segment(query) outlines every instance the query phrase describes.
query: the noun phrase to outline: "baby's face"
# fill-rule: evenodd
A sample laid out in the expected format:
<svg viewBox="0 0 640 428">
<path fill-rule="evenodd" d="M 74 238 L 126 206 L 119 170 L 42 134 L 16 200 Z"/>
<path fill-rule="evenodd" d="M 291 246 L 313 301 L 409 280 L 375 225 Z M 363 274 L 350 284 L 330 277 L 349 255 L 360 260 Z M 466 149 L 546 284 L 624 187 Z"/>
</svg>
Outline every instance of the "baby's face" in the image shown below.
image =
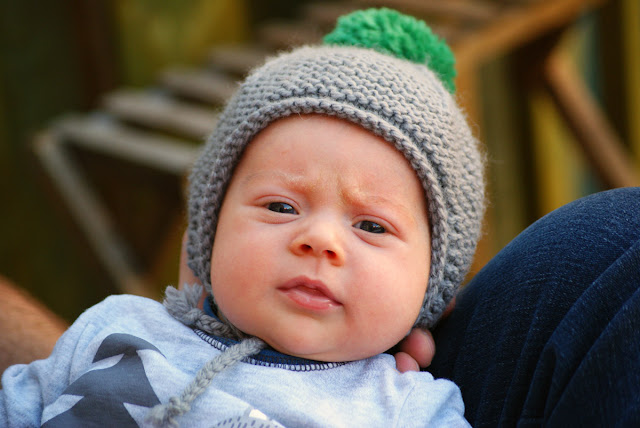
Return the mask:
<svg viewBox="0 0 640 428">
<path fill-rule="evenodd" d="M 409 331 L 417 318 L 427 286 L 430 264 L 430 235 L 423 189 L 416 175 L 402 154 L 382 139 L 356 125 L 330 117 L 311 115 L 290 117 L 271 124 L 249 144 L 233 176 L 221 209 L 211 261 L 211 275 L 214 298 L 223 314 L 240 330 L 259 337 L 280 352 L 305 358 L 326 361 L 346 361 L 364 358 L 383 352 L 399 342 Z"/>
</svg>

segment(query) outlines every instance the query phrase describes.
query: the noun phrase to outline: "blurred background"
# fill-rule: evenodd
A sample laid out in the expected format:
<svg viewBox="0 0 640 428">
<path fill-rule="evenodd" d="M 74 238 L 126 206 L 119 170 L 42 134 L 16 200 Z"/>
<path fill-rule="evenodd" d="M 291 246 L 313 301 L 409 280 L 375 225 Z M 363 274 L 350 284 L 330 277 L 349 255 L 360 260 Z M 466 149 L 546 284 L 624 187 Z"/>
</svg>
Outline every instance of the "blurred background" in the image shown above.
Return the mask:
<svg viewBox="0 0 640 428">
<path fill-rule="evenodd" d="M 458 59 L 457 96 L 488 155 L 489 203 L 485 229 L 473 270 L 478 269 L 517 234 L 542 215 L 582 196 L 612 187 L 639 185 L 640 143 L 640 4 L 637 0 L 345 0 L 341 1 L 177 0 L 70 0 L 66 1 L 4 0 L 0 4 L 0 274 L 27 290 L 68 321 L 111 293 L 132 292 L 157 298 L 167 284 L 176 284 L 181 235 L 184 228 L 184 187 L 188 165 L 239 78 L 270 53 L 292 45 L 315 42 L 332 27 L 336 16 L 353 9 L 371 6 L 389 6 L 425 19 L 452 47 Z"/>
</svg>

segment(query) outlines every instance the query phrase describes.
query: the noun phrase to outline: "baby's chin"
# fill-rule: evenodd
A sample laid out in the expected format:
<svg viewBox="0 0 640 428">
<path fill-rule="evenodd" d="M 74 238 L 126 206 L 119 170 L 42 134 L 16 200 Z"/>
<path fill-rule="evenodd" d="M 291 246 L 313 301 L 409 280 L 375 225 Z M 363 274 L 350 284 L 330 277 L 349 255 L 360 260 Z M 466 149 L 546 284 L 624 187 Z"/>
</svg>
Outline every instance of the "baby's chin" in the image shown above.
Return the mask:
<svg viewBox="0 0 640 428">
<path fill-rule="evenodd" d="M 352 349 L 347 346 L 324 347 L 317 344 L 303 344 L 298 342 L 291 344 L 262 339 L 273 349 L 283 354 L 314 361 L 325 362 L 348 362 L 365 359 L 385 352 L 394 346 L 381 345 L 377 347 L 368 347 L 365 349 Z"/>
<path fill-rule="evenodd" d="M 403 328 L 401 334 L 396 331 L 385 334 L 351 335 L 326 334 L 326 328 L 320 331 L 301 328 L 289 329 L 281 329 L 277 327 L 265 328 L 259 324 L 252 323 L 245 325 L 240 322 L 234 325 L 247 335 L 258 337 L 276 351 L 286 355 L 321 362 L 347 362 L 366 359 L 384 353 L 399 343 L 406 335 Z M 409 326 L 405 330 L 410 331 Z"/>
</svg>

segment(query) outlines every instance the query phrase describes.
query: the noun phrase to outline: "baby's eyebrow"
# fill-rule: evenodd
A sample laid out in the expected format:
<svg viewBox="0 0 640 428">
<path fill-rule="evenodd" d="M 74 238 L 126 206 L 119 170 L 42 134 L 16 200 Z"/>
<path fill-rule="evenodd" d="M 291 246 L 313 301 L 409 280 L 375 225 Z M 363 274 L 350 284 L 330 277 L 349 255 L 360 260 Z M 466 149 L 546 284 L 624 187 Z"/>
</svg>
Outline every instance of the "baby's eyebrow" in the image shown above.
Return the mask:
<svg viewBox="0 0 640 428">
<path fill-rule="evenodd" d="M 404 203 L 400 197 L 388 198 L 379 194 L 360 189 L 357 186 L 344 189 L 340 192 L 340 198 L 345 205 L 363 207 L 382 206 L 389 210 L 394 212 L 406 220 L 415 223 L 417 220 L 413 212 L 408 205 Z M 264 179 L 274 179 L 279 181 L 289 187 L 300 190 L 308 190 L 313 188 L 319 183 L 310 183 L 304 174 L 297 174 L 273 169 L 275 170 L 263 170 L 254 172 L 246 176 L 241 182 L 245 185 L 250 185 L 252 182 Z"/>
<path fill-rule="evenodd" d="M 352 205 L 365 207 L 378 206 L 382 206 L 397 213 L 405 219 L 414 223 L 416 220 L 411 209 L 399 198 L 390 199 L 379 194 L 371 193 L 357 189 L 349 189 L 349 190 L 341 192 L 341 196 L 344 202 Z"/>
<path fill-rule="evenodd" d="M 254 172 L 248 175 L 242 180 L 243 184 L 250 184 L 255 181 L 258 181 L 262 179 L 276 179 L 285 183 L 285 184 L 298 187 L 303 186 L 304 177 L 300 175 L 293 174 L 279 170 L 264 170 L 260 171 Z"/>
</svg>

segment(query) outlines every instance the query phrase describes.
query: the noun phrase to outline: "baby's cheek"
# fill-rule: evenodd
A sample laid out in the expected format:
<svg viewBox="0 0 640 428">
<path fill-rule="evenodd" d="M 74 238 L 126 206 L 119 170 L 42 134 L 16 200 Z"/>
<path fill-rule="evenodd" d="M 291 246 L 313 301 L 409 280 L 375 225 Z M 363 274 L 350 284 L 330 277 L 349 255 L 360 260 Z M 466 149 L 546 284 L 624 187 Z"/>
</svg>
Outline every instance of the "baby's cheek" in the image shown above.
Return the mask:
<svg viewBox="0 0 640 428">
<path fill-rule="evenodd" d="M 417 318 L 422 304 L 416 304 L 416 300 L 409 302 L 405 299 L 397 298 L 396 299 L 388 298 L 384 302 L 379 304 L 377 314 L 370 317 L 371 321 L 372 333 L 371 335 L 378 344 L 379 351 L 383 352 L 394 346 L 404 338 L 409 333 Z"/>
</svg>

